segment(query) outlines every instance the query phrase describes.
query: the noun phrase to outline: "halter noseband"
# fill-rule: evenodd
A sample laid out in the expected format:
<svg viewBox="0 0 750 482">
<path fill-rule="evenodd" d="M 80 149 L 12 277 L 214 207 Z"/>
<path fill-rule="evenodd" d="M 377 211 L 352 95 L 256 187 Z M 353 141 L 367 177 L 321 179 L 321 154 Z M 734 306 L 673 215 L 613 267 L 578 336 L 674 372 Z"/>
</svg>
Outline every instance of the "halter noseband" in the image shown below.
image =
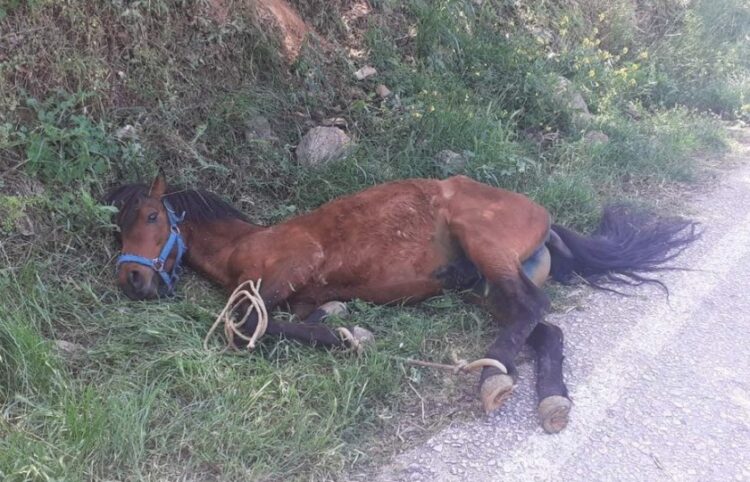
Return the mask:
<svg viewBox="0 0 750 482">
<path fill-rule="evenodd" d="M 182 271 L 181 260 L 187 248 L 180 232 L 178 225 L 184 220 L 185 212 L 178 216 L 168 201 L 164 198 L 163 203 L 167 213 L 170 226 L 170 235 L 157 258 L 151 259 L 139 255 L 128 253 L 121 253 L 117 260 L 116 264 L 118 268 L 124 263 L 136 263 L 151 268 L 161 277 L 168 289 L 168 293 L 171 295 Z M 171 253 L 175 248 L 177 249 L 174 264 L 170 272 L 165 271 L 166 262 Z"/>
</svg>

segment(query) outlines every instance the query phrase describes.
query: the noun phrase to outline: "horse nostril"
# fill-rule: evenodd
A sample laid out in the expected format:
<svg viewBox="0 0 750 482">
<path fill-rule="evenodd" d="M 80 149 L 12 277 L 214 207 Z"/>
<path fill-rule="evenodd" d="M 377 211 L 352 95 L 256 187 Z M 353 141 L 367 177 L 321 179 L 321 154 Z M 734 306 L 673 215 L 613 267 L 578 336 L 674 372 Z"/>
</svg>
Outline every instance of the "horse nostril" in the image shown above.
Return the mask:
<svg viewBox="0 0 750 482">
<path fill-rule="evenodd" d="M 131 270 L 128 274 L 128 280 L 131 286 L 137 289 L 139 289 L 142 283 L 142 279 L 139 273 L 135 270 Z"/>
</svg>

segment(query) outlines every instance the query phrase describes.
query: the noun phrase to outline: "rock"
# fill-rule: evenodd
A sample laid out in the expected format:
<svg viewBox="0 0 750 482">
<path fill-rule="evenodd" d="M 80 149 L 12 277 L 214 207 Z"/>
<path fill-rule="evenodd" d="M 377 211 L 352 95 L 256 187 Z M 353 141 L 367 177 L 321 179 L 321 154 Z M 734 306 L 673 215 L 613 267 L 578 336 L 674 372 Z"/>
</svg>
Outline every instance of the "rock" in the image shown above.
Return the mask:
<svg viewBox="0 0 750 482">
<path fill-rule="evenodd" d="M 81 356 L 86 352 L 86 348 L 82 345 L 64 340 L 55 340 L 55 346 L 59 354 L 63 356 L 73 357 L 77 357 Z"/>
<path fill-rule="evenodd" d="M 588 145 L 592 145 L 605 144 L 609 142 L 609 137 L 604 133 L 600 131 L 587 131 L 584 136 L 584 140 Z"/>
<path fill-rule="evenodd" d="M 531 26 L 527 29 L 534 37 L 540 41 L 544 42 L 546 44 L 551 44 L 554 40 L 554 36 L 553 32 L 547 29 L 541 27 L 535 26 Z"/>
<path fill-rule="evenodd" d="M 17 218 L 16 218 L 14 222 L 16 230 L 22 235 L 27 237 L 35 235 L 35 230 L 33 221 L 28 215 L 24 214 Z"/>
<path fill-rule="evenodd" d="M 460 153 L 445 149 L 435 154 L 434 158 L 435 162 L 439 165 L 446 174 L 450 174 L 459 172 L 465 167 L 469 160 L 469 159 L 475 155 L 469 151 L 464 151 Z"/>
<path fill-rule="evenodd" d="M 296 149 L 296 156 L 299 162 L 304 165 L 310 167 L 319 167 L 333 161 L 345 157 L 353 146 L 351 139 L 341 130 L 335 127 L 316 127 L 309 130 L 302 138 Z"/>
<path fill-rule="evenodd" d="M 376 92 L 378 96 L 384 99 L 391 95 L 391 91 L 383 84 L 379 84 L 376 88 Z"/>
<path fill-rule="evenodd" d="M 539 145 L 540 147 L 545 148 L 551 145 L 559 139 L 560 135 L 559 131 L 546 131 L 538 129 L 531 128 L 527 128 L 522 132 L 525 138 L 531 142 Z"/>
<path fill-rule="evenodd" d="M 287 61 L 291 63 L 297 59 L 307 38 L 312 38 L 320 41 L 314 30 L 300 15 L 293 5 L 286 0 L 258 0 L 249 3 L 254 6 L 259 24 L 276 31 L 280 37 L 282 49 Z"/>
<path fill-rule="evenodd" d="M 625 108 L 625 112 L 631 119 L 636 120 L 640 120 L 642 117 L 641 112 L 637 105 L 631 101 L 626 104 Z"/>
<path fill-rule="evenodd" d="M 578 124 L 588 124 L 593 118 L 582 95 L 573 85 L 571 81 L 564 77 L 560 76 L 555 89 L 556 100 L 562 106 L 573 111 L 573 120 Z"/>
<path fill-rule="evenodd" d="M 365 66 L 355 72 L 354 75 L 357 80 L 363 80 L 373 75 L 377 74 L 377 70 L 371 66 Z"/>
<path fill-rule="evenodd" d="M 257 116 L 249 119 L 245 122 L 245 138 L 247 142 L 260 141 L 271 141 L 277 139 L 274 135 L 269 122 L 264 116 Z"/>
<path fill-rule="evenodd" d="M 115 133 L 115 137 L 119 140 L 135 140 L 138 136 L 137 131 L 135 127 L 129 124 L 128 124 L 118 129 Z"/>
</svg>

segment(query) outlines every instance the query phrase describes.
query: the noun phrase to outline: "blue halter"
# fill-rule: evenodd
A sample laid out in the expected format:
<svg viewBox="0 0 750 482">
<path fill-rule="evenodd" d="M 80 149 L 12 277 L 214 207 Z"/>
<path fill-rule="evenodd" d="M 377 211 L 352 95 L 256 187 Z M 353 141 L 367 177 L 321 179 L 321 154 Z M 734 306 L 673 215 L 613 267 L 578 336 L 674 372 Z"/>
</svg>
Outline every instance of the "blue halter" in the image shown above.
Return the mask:
<svg viewBox="0 0 750 482">
<path fill-rule="evenodd" d="M 161 277 L 168 289 L 168 293 L 171 295 L 182 271 L 181 260 L 187 249 L 184 241 L 180 233 L 178 225 L 184 220 L 185 212 L 178 216 L 168 201 L 164 199 L 163 204 L 167 212 L 170 228 L 170 234 L 158 257 L 153 259 L 149 259 L 135 254 L 125 253 L 121 253 L 116 262 L 117 267 L 124 263 L 136 263 L 153 269 Z M 176 248 L 176 258 L 170 273 L 164 270 L 166 262 L 171 253 Z"/>
</svg>

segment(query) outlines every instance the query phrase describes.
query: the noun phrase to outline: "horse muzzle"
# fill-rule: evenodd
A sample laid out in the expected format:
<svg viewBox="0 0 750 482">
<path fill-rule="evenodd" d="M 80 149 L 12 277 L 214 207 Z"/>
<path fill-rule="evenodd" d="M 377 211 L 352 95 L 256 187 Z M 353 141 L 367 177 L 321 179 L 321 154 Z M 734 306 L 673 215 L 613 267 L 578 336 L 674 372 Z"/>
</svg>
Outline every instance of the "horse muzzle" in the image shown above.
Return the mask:
<svg viewBox="0 0 750 482">
<path fill-rule="evenodd" d="M 156 299 L 166 295 L 167 288 L 162 281 L 160 276 L 157 276 L 155 271 L 145 267 L 130 263 L 125 263 L 120 267 L 119 284 L 125 295 L 132 300 L 147 300 Z"/>
</svg>

